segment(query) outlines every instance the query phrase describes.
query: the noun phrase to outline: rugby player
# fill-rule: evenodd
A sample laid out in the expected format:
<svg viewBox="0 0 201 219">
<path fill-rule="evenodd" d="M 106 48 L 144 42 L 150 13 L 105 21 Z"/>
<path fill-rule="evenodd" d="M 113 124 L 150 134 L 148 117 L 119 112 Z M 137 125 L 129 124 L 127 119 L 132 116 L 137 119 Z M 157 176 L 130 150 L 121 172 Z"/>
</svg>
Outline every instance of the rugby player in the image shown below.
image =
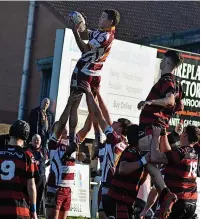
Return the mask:
<svg viewBox="0 0 201 219">
<path fill-rule="evenodd" d="M 143 184 L 146 179 L 148 174 L 144 166 L 149 162 L 149 158 L 150 154 L 147 153 L 145 156 L 141 156 L 140 152 L 138 149 L 138 125 L 131 125 L 128 127 L 127 134 L 128 142 L 129 146 L 123 151 L 119 161 L 114 175 L 111 180 L 107 194 L 103 198 L 103 208 L 105 213 L 108 217 L 112 217 L 116 219 L 133 219 L 133 205 L 136 200 L 140 186 Z"/>
<path fill-rule="evenodd" d="M 99 204 L 99 218 L 105 218 L 105 215 L 103 205 L 103 200 L 104 202 L 103 196 L 107 194 L 110 183 L 113 176 L 115 172 L 116 167 L 122 152 L 124 151 L 127 146 L 127 142 L 126 138 L 127 132 L 127 128 L 131 125 L 130 121 L 124 118 L 121 118 L 116 121 L 112 122 L 109 113 L 105 104 L 97 88 L 95 90 L 99 103 L 99 107 L 95 100 L 89 84 L 86 82 L 82 82 L 81 87 L 86 93 L 88 108 L 90 113 L 94 115 L 98 122 L 102 130 L 106 136 L 105 150 L 103 160 L 103 162 L 101 166 L 102 170 L 101 183 L 101 187 L 99 193 L 100 197 Z"/>
<path fill-rule="evenodd" d="M 68 211 L 70 210 L 71 198 L 71 187 L 74 183 L 75 159 L 70 155 L 77 150 L 77 145 L 83 141 L 90 130 L 92 125 L 91 117 L 89 115 L 83 128 L 77 133 L 76 138 L 76 143 L 74 143 L 69 146 L 69 142 L 67 138 L 67 134 L 66 124 L 69 117 L 71 105 L 76 99 L 76 95 L 71 95 L 68 100 L 68 102 L 58 122 L 55 123 L 53 127 L 53 132 L 48 145 L 50 156 L 50 163 L 51 165 L 49 177 L 47 183 L 47 188 L 45 204 L 47 212 L 47 219 L 65 219 L 68 215 Z"/>
<path fill-rule="evenodd" d="M 26 219 L 30 218 L 37 219 L 36 208 L 36 191 L 35 178 L 38 177 L 38 169 L 34 158 L 32 153 L 28 150 L 24 150 L 24 145 L 29 136 L 30 130 L 29 124 L 21 120 L 17 120 L 11 127 L 9 133 L 10 139 L 7 146 L 0 147 L 0 204 L 0 218 L 9 219 Z"/>
<path fill-rule="evenodd" d="M 70 133 L 69 132 L 70 138 L 70 143 L 75 141 L 76 137 L 75 132 L 78 121 L 78 117 L 77 110 L 81 100 L 83 92 L 81 88 L 79 87 L 81 82 L 84 81 L 88 82 L 93 90 L 94 87 L 98 87 L 100 85 L 101 77 L 101 71 L 103 64 L 106 60 L 111 49 L 112 43 L 114 39 L 115 30 L 115 26 L 119 23 L 120 19 L 120 15 L 118 11 L 111 9 L 106 9 L 102 14 L 99 20 L 99 27 L 96 31 L 87 30 L 88 34 L 88 43 L 85 43 L 80 36 L 80 34 L 77 29 L 77 25 L 72 23 L 72 30 L 77 44 L 82 54 L 81 58 L 78 61 L 73 72 L 71 80 L 71 92 L 76 91 L 80 98 L 71 106 L 71 111 L 69 123 Z M 95 133 L 95 137 L 99 144 L 101 132 L 97 122 L 93 121 L 94 125 Z"/>
<path fill-rule="evenodd" d="M 196 211 L 197 193 L 197 186 L 196 179 L 197 175 L 198 159 L 198 152 L 195 151 L 194 146 L 199 141 L 200 137 L 200 133 L 198 128 L 194 126 L 187 126 L 181 135 L 180 147 L 170 147 L 166 136 L 162 136 L 162 138 L 166 139 L 162 141 L 166 142 L 166 152 L 159 152 L 159 145 L 158 141 L 160 137 L 161 129 L 157 127 L 153 127 L 153 138 L 151 148 L 151 162 L 156 163 L 166 164 L 166 166 L 162 173 L 164 176 L 164 180 L 170 191 L 176 194 L 178 201 L 172 206 L 172 212 L 170 213 L 164 204 L 160 205 L 160 196 L 159 199 L 159 208 L 156 213 L 155 218 L 163 219 L 167 218 L 172 219 L 189 219 L 196 218 L 195 209 Z M 152 199 L 149 198 L 147 203 L 146 210 L 152 205 L 157 193 L 152 190 Z"/>
<path fill-rule="evenodd" d="M 180 79 L 173 74 L 175 69 L 180 65 L 183 60 L 181 56 L 177 52 L 173 51 L 167 51 L 164 55 L 164 57 L 161 62 L 160 67 L 162 72 L 161 77 L 157 83 L 153 86 L 150 92 L 145 101 L 141 101 L 138 105 L 138 109 L 142 110 L 140 115 L 139 124 L 140 131 L 139 134 L 139 149 L 145 152 L 150 151 L 150 149 L 152 138 L 152 125 L 158 126 L 162 128 L 161 136 L 164 134 L 164 130 L 168 125 L 170 119 L 176 111 L 182 110 L 183 106 L 182 102 L 183 94 Z M 160 195 L 161 204 L 166 205 L 167 212 L 171 211 L 172 206 L 176 200 L 176 195 L 170 192 L 170 191 L 165 184 L 159 169 L 158 169 L 156 165 L 148 164 L 147 169 L 157 190 Z"/>
</svg>

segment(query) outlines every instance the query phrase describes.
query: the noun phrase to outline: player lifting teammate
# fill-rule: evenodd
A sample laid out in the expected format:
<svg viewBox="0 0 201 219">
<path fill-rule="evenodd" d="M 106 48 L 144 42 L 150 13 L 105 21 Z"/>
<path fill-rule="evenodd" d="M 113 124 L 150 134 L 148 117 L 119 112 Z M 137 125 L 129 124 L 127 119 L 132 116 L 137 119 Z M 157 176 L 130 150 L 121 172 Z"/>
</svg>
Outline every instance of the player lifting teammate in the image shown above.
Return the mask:
<svg viewBox="0 0 201 219">
<path fill-rule="evenodd" d="M 52 219 L 64 219 L 68 216 L 68 212 L 70 208 L 71 200 L 71 187 L 74 182 L 75 158 L 70 157 L 73 152 L 77 150 L 77 145 L 83 141 L 90 130 L 92 125 L 91 117 L 88 116 L 84 126 L 76 135 L 76 141 L 70 147 L 67 138 L 67 133 L 66 124 L 69 117 L 71 105 L 76 99 L 76 95 L 72 94 L 68 101 L 68 102 L 58 122 L 55 123 L 53 127 L 53 132 L 48 144 L 48 146 L 50 157 L 50 161 L 51 165 L 50 172 L 47 183 L 46 201 L 45 202 L 47 213 L 47 217 L 45 218 Z"/>
<path fill-rule="evenodd" d="M 182 102 L 183 94 L 181 84 L 179 79 L 173 74 L 175 69 L 180 65 L 183 60 L 181 56 L 177 52 L 173 51 L 168 51 L 164 54 L 164 58 L 161 62 L 160 66 L 162 73 L 161 77 L 157 83 L 153 86 L 146 100 L 147 101 L 141 101 L 138 105 L 138 109 L 142 109 L 140 116 L 139 127 L 140 127 L 139 140 L 139 146 L 140 150 L 146 152 L 150 150 L 152 139 L 152 125 L 158 126 L 162 128 L 161 136 L 164 134 L 164 128 L 168 127 L 169 120 L 173 116 L 176 111 L 180 111 L 183 107 Z M 156 165 L 148 164 L 147 167 L 148 171 L 157 190 L 160 195 L 160 205 L 164 207 L 165 211 L 163 213 L 160 218 L 165 219 L 167 214 L 171 211 L 172 206 L 176 200 L 176 196 L 167 188 L 160 172 Z"/>
<path fill-rule="evenodd" d="M 77 110 L 79 106 L 82 96 L 83 91 L 79 87 L 81 82 L 84 81 L 88 82 L 93 90 L 93 87 L 99 87 L 101 79 L 101 70 L 106 59 L 111 49 L 112 43 L 114 39 L 115 30 L 115 26 L 119 23 L 120 19 L 120 15 L 118 11 L 111 9 L 106 9 L 102 14 L 99 21 L 99 29 L 95 30 L 96 31 L 87 30 L 88 34 L 88 43 L 86 43 L 81 39 L 80 34 L 77 29 L 79 27 L 72 22 L 72 30 L 75 37 L 76 42 L 82 54 L 81 58 L 78 61 L 73 72 L 71 80 L 71 91 L 76 91 L 80 98 L 71 106 L 70 121 L 69 120 L 70 136 L 70 143 L 75 141 L 75 133 L 78 120 Z M 94 120 L 94 127 L 97 141 L 100 141 L 99 136 L 101 132 L 98 125 Z"/>
</svg>

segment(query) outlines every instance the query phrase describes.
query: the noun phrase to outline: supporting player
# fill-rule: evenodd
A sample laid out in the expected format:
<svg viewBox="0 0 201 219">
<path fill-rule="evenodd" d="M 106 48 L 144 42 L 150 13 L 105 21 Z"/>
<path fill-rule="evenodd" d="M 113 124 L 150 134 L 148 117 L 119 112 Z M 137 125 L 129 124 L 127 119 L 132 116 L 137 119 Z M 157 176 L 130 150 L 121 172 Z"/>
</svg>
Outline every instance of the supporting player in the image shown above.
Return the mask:
<svg viewBox="0 0 201 219">
<path fill-rule="evenodd" d="M 79 106 L 82 97 L 83 91 L 79 87 L 81 82 L 85 81 L 89 83 L 92 89 L 95 87 L 99 87 L 101 79 L 101 71 L 103 64 L 106 60 L 111 49 L 112 43 L 114 39 L 115 27 L 120 21 L 120 16 L 119 12 L 115 10 L 107 9 L 102 14 L 99 21 L 99 27 L 96 31 L 92 31 L 88 30 L 88 36 L 89 40 L 87 44 L 82 40 L 76 26 L 72 22 L 72 30 L 75 37 L 76 42 L 82 54 L 81 58 L 78 61 L 73 72 L 71 80 L 71 92 L 76 91 L 80 98 L 71 106 L 70 121 L 69 120 L 70 136 L 70 143 L 75 141 L 76 128 L 78 121 L 78 117 L 77 110 Z M 94 125 L 95 135 L 98 143 L 100 142 L 100 138 L 101 132 L 99 127 L 97 123 L 93 121 Z"/>
<path fill-rule="evenodd" d="M 163 128 L 161 134 L 163 136 L 164 128 L 168 127 L 169 120 L 173 116 L 176 111 L 180 111 L 183 106 L 181 101 L 182 101 L 183 94 L 181 84 L 179 79 L 173 74 L 175 69 L 180 65 L 183 60 L 177 52 L 173 51 L 168 51 L 164 54 L 164 58 L 161 62 L 160 66 L 162 73 L 161 77 L 157 83 L 153 86 L 148 96 L 145 101 L 141 101 L 138 105 L 138 110 L 142 109 L 140 116 L 139 127 L 140 125 L 139 140 L 139 146 L 140 150 L 145 152 L 150 151 L 150 149 L 152 138 L 152 124 Z M 160 204 L 164 206 L 167 210 L 167 212 L 170 212 L 172 206 L 176 200 L 176 196 L 172 193 L 169 190 L 165 184 L 159 169 L 158 169 L 156 165 L 148 164 L 147 169 L 157 190 L 160 195 Z M 166 217 L 165 210 L 163 219 Z"/>
<path fill-rule="evenodd" d="M 51 166 L 50 173 L 47 184 L 46 203 L 47 219 L 64 219 L 68 216 L 68 212 L 70 208 L 71 200 L 71 187 L 74 182 L 74 177 L 75 159 L 69 156 L 76 150 L 77 145 L 83 141 L 90 130 L 92 125 L 91 117 L 89 115 L 83 128 L 77 133 L 76 138 L 76 143 L 72 143 L 70 147 L 67 138 L 67 133 L 66 124 L 69 117 L 71 106 L 76 99 L 76 95 L 72 94 L 69 98 L 66 107 L 59 120 L 54 126 L 52 135 L 48 144 L 48 146 L 50 153 L 50 160 Z"/>
<path fill-rule="evenodd" d="M 88 108 L 90 113 L 94 115 L 98 122 L 102 130 L 106 136 L 105 151 L 102 165 L 101 188 L 100 192 L 99 213 L 99 218 L 105 218 L 106 216 L 104 212 L 103 205 L 102 200 L 103 202 L 103 196 L 107 194 L 109 186 L 111 179 L 114 174 L 115 170 L 122 152 L 124 151 L 127 146 L 126 137 L 127 132 L 127 128 L 131 125 L 130 121 L 124 118 L 118 119 L 118 121 L 112 122 L 108 111 L 98 90 L 95 89 L 98 98 L 99 106 L 97 104 L 95 100 L 89 84 L 86 82 L 81 82 L 81 88 L 86 92 L 87 102 Z"/>
<path fill-rule="evenodd" d="M 17 120 L 11 127 L 9 133 L 10 139 L 8 145 L 4 147 L 0 147 L 0 204 L 0 218 L 7 219 L 16 219 L 21 218 L 23 219 L 28 218 L 37 219 L 36 208 L 36 187 L 34 178 L 38 176 L 38 171 L 33 154 L 29 150 L 25 150 L 24 147 L 25 142 L 28 138 L 30 131 L 29 124 L 21 120 Z"/>
<path fill-rule="evenodd" d="M 146 155 L 142 157 L 138 149 L 138 125 L 131 125 L 128 127 L 127 134 L 128 142 L 129 146 L 123 151 L 119 161 L 114 175 L 111 180 L 107 194 L 103 198 L 103 208 L 105 213 L 108 217 L 112 217 L 116 219 L 133 219 L 133 205 L 137 197 L 140 186 L 143 184 L 147 177 L 147 172 L 144 166 L 149 162 L 150 158 L 150 154 L 146 154 Z"/>
<path fill-rule="evenodd" d="M 187 126 L 184 130 L 181 137 L 180 147 L 174 147 L 171 149 L 166 136 L 162 136 L 162 138 L 166 139 L 162 141 L 166 142 L 166 152 L 164 153 L 159 151 L 159 141 L 161 129 L 157 127 L 153 127 L 153 138 L 151 148 L 151 162 L 156 163 L 166 164 L 166 167 L 163 172 L 164 180 L 170 191 L 177 195 L 178 200 L 173 206 L 169 219 L 191 219 L 196 218 L 195 209 L 196 211 L 197 193 L 197 186 L 196 179 L 197 175 L 198 159 L 198 153 L 195 151 L 194 146 L 200 139 L 200 133 L 198 128 L 194 126 Z M 157 212 L 157 218 L 163 218 L 163 212 L 167 212 L 165 205 L 161 205 L 159 210 Z M 151 199 L 150 199 L 147 205 L 152 206 Z"/>
</svg>

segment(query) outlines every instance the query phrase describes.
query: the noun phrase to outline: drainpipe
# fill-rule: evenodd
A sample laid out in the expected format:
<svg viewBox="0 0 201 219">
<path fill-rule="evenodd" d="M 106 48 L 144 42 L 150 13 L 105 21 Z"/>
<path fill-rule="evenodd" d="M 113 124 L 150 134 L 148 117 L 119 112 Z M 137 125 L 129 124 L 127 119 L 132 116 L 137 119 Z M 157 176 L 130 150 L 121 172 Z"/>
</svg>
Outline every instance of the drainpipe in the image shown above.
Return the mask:
<svg viewBox="0 0 201 219">
<path fill-rule="evenodd" d="M 32 40 L 34 25 L 34 19 L 36 3 L 35 0 L 34 1 L 30 1 L 29 8 L 28 20 L 27 29 L 26 39 L 25 46 L 24 58 L 23 69 L 21 85 L 20 95 L 18 113 L 18 119 L 24 119 L 25 115 L 26 104 L 28 88 L 28 82 L 30 71 L 29 72 L 30 62 L 31 50 Z"/>
</svg>

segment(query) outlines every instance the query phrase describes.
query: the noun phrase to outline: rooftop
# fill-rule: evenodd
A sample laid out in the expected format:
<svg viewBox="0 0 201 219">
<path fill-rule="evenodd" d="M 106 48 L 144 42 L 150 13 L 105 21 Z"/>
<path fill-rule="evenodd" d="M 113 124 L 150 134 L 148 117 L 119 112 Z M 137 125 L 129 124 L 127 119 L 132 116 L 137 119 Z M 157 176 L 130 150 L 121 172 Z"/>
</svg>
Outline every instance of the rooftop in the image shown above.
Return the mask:
<svg viewBox="0 0 201 219">
<path fill-rule="evenodd" d="M 90 29 L 96 28 L 102 11 L 107 8 L 114 8 L 120 12 L 121 16 L 121 20 L 118 26 L 116 34 L 116 38 L 122 40 L 133 42 L 140 39 L 144 38 L 148 38 L 156 36 L 166 35 L 179 32 L 200 28 L 200 1 L 46 1 L 42 2 L 50 11 L 68 27 L 68 16 L 69 12 L 73 11 L 77 11 L 82 12 L 87 16 L 87 21 Z"/>
</svg>

